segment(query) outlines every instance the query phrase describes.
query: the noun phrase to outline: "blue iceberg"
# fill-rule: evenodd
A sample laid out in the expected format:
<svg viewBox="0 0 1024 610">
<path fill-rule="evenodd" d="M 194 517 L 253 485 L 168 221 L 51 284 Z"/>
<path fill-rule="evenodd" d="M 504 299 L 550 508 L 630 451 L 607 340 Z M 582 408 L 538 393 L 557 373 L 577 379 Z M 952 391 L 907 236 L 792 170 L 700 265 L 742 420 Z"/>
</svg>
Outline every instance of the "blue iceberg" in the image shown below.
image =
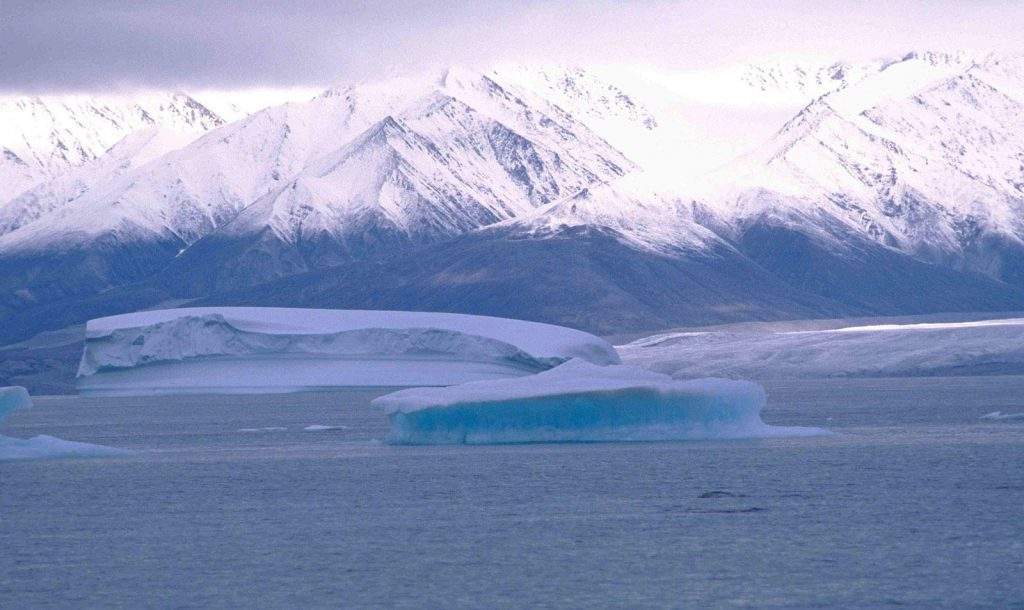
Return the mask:
<svg viewBox="0 0 1024 610">
<path fill-rule="evenodd" d="M 828 432 L 818 428 L 768 426 L 759 415 L 767 400 L 762 386 L 751 382 L 714 379 L 683 381 L 632 366 L 599 366 L 577 359 L 532 376 L 475 382 L 449 387 L 412 388 L 385 395 L 372 402 L 386 411 L 392 426 L 388 441 L 397 444 L 471 444 L 731 439 L 823 434 Z"/>
<path fill-rule="evenodd" d="M 41 435 L 27 439 L 14 438 L 0 435 L 0 461 L 20 459 L 32 459 L 70 457 L 95 457 L 123 455 L 131 452 L 125 450 L 92 444 L 70 441 L 46 435 Z M 25 388 L 17 386 L 0 387 L 0 423 L 4 420 L 9 413 L 17 409 L 31 408 L 32 404 L 29 394 Z"/>
<path fill-rule="evenodd" d="M 31 408 L 32 402 L 28 392 L 24 387 L 15 386 L 9 387 L 0 387 L 0 423 L 4 420 L 9 413 L 17 409 Z"/>
</svg>

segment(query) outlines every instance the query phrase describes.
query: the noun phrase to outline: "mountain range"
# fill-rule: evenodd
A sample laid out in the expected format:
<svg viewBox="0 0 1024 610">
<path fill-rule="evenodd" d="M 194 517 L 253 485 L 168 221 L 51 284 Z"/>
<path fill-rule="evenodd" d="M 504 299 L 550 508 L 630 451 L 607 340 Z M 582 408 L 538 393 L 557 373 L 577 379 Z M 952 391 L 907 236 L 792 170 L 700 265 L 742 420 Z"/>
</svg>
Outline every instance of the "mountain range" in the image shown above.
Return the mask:
<svg viewBox="0 0 1024 610">
<path fill-rule="evenodd" d="M 222 99 L 204 106 L 201 95 L 158 93 L 104 97 L 0 98 L 0 342 L 10 342 L 102 315 L 155 306 L 234 304 L 459 311 L 553 322 L 608 333 L 744 320 L 1022 309 L 1024 301 L 1024 56 L 916 52 L 867 62 L 776 60 L 700 72 L 670 73 L 641 68 L 502 66 L 482 71 L 454 68 L 436 74 L 339 85 L 308 98 L 246 113 Z"/>
</svg>

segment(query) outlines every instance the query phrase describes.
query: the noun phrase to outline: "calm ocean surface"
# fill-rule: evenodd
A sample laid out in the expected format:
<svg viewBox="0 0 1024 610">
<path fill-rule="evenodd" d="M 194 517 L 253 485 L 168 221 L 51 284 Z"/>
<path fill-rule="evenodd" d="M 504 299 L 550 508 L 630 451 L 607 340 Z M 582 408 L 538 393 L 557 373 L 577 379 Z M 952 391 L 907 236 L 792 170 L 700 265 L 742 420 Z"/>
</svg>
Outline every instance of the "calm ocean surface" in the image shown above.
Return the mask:
<svg viewBox="0 0 1024 610">
<path fill-rule="evenodd" d="M 34 410 L 15 413 L 0 427 L 0 434 L 24 437 L 43 434 L 137 450 L 133 456 L 96 459 L 0 462 L 0 609 L 48 607 L 621 607 L 796 606 L 1024 607 L 1024 419 L 980 420 L 986 412 L 1024 413 L 1024 377 L 772 382 L 766 420 L 773 424 L 825 426 L 836 436 L 752 441 L 463 447 L 393 447 L 382 443 L 387 421 L 366 403 L 379 392 L 357 391 L 256 397 L 38 398 Z"/>
</svg>

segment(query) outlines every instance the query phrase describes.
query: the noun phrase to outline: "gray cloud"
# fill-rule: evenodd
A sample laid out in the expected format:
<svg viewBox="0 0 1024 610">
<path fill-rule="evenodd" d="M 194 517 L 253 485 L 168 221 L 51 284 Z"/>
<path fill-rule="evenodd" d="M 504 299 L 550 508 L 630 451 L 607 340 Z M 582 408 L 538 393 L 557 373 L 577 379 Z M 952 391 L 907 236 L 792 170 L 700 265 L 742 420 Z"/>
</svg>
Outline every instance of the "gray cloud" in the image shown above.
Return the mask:
<svg viewBox="0 0 1024 610">
<path fill-rule="evenodd" d="M 818 53 L 834 56 L 882 55 L 917 48 L 1016 48 L 1024 27 L 1024 3 L 1013 1 L 972 2 L 891 0 L 883 2 L 828 1 L 813 3 L 786 1 L 756 7 L 747 2 L 631 2 L 604 0 L 498 2 L 493 0 L 460 3 L 436 0 L 322 1 L 137 0 L 133 2 L 99 0 L 0 0 L 0 89 L 11 91 L 57 91 L 144 87 L 222 88 L 261 85 L 318 85 L 344 79 L 405 72 L 454 64 L 484 64 L 496 61 L 640 61 L 685 69 L 781 52 Z"/>
</svg>

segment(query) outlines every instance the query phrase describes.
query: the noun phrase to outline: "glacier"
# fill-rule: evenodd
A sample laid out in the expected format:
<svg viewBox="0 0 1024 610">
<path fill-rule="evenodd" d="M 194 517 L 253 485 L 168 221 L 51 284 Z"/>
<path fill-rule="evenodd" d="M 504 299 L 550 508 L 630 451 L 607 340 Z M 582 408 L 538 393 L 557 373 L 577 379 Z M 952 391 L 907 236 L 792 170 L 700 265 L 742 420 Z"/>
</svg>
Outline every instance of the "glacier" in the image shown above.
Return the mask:
<svg viewBox="0 0 1024 610">
<path fill-rule="evenodd" d="M 598 337 L 568 328 L 515 320 L 453 314 L 411 312 L 227 307 L 146 311 L 92 320 L 87 324 L 86 339 L 78 374 L 78 389 L 84 394 L 248 393 L 285 392 L 334 387 L 448 385 L 469 381 L 531 375 L 576 357 L 598 364 L 617 364 L 620 359 L 612 346 Z"/>
<path fill-rule="evenodd" d="M 818 435 L 828 431 L 806 427 L 779 427 L 766 424 L 759 415 L 767 397 L 762 387 L 752 382 L 709 379 L 678 381 L 667 376 L 628 365 L 599 366 L 576 358 L 553 369 L 527 377 L 473 382 L 450 387 L 412 388 L 381 396 L 371 403 L 387 413 L 391 427 L 388 442 L 396 444 L 494 444 L 515 443 L 696 440 Z"/>
<path fill-rule="evenodd" d="M 838 328 L 812 328 L 829 322 L 778 323 L 773 325 L 736 325 L 704 330 L 684 330 L 659 333 L 616 347 L 625 362 L 681 378 L 713 374 L 725 377 L 761 380 L 766 379 L 847 377 L 888 377 L 997 374 L 1020 374 L 1024 369 L 1024 318 L 997 319 L 950 322 L 925 322 L 894 324 L 858 324 L 840 322 Z"/>
<path fill-rule="evenodd" d="M 123 455 L 130 453 L 126 450 L 80 442 L 69 441 L 46 435 L 40 435 L 27 439 L 14 438 L 0 435 L 0 461 L 23 459 L 32 459 L 74 457 L 97 457 Z M 0 387 L 0 424 L 13 410 L 30 408 L 32 404 L 31 398 L 25 388 L 18 386 Z"/>
</svg>

